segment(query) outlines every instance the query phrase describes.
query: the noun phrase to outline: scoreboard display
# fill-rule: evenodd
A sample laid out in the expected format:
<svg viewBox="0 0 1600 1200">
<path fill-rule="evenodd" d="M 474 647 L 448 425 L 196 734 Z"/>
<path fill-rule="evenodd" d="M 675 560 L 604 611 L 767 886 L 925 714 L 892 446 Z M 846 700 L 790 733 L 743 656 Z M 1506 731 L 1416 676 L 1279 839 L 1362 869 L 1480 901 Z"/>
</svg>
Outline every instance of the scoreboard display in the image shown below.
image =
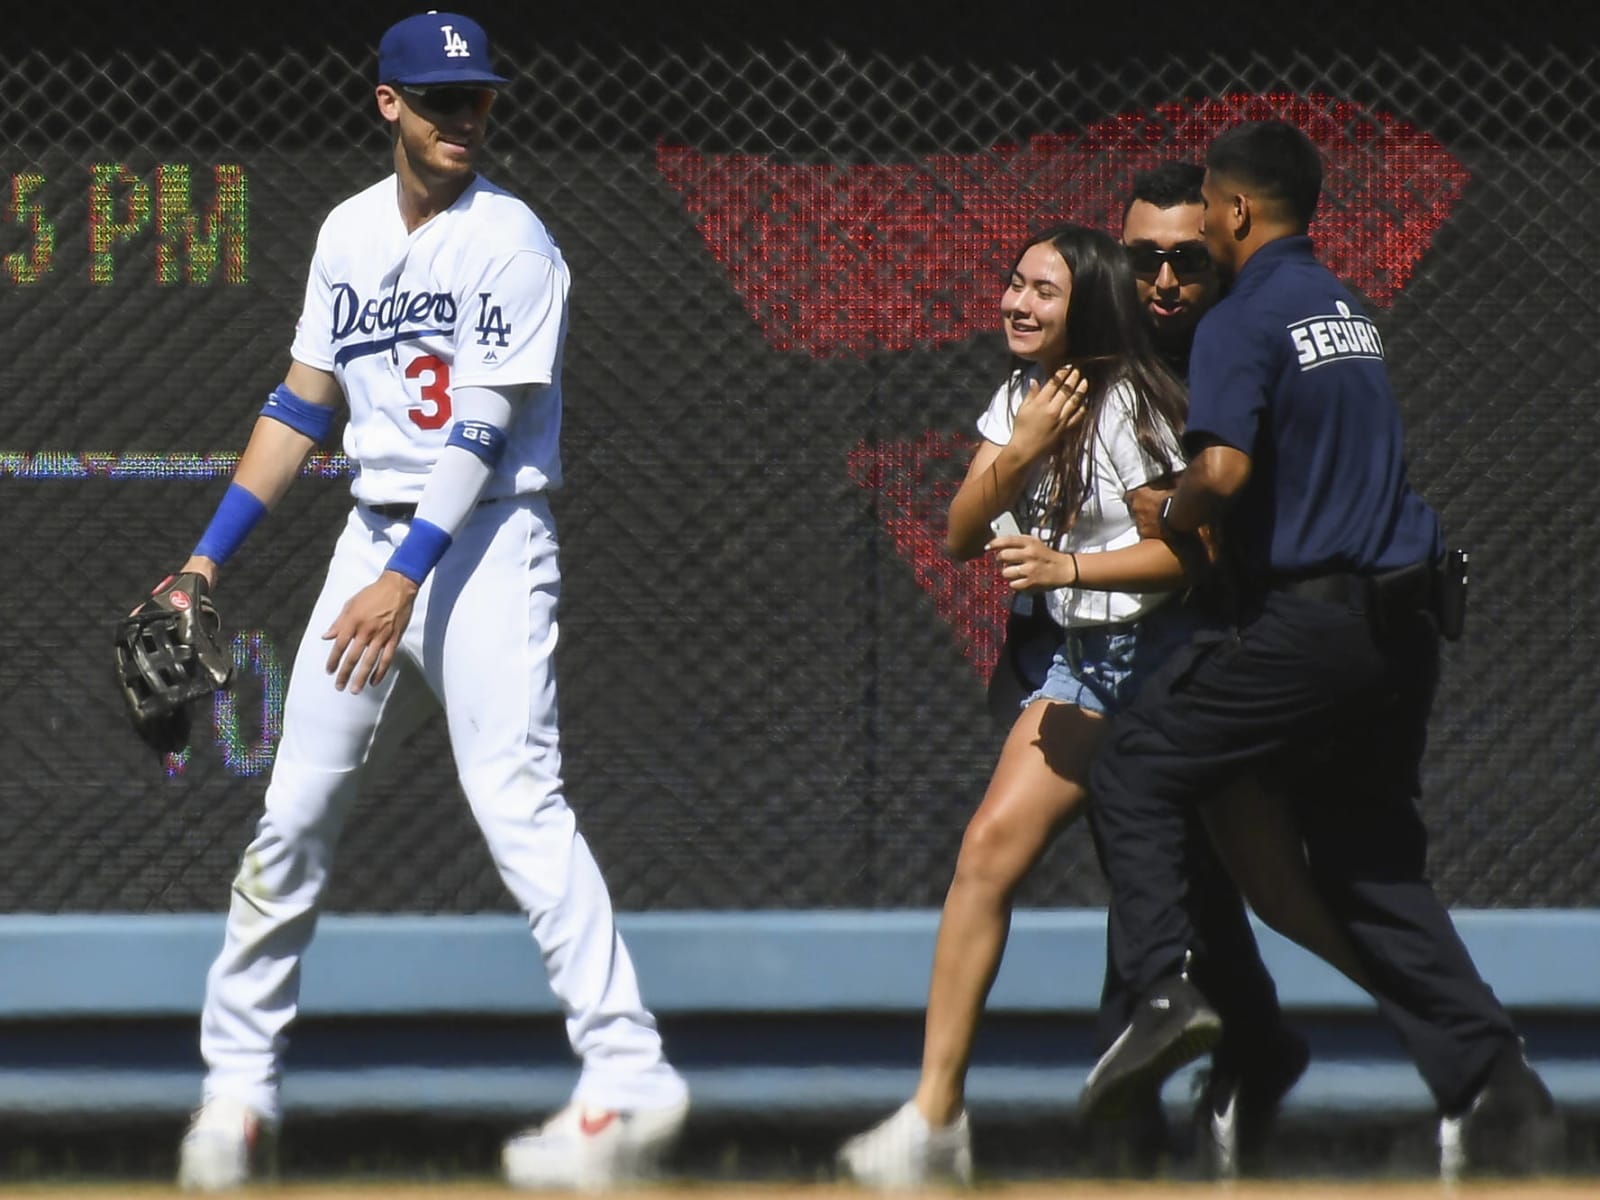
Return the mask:
<svg viewBox="0 0 1600 1200">
<path fill-rule="evenodd" d="M 1319 254 L 1363 296 L 1370 323 L 1304 332 L 1307 354 L 1354 335 L 1384 355 L 1404 409 L 1413 477 L 1474 560 L 1466 638 L 1447 648 L 1425 779 L 1434 879 L 1452 905 L 1562 907 L 1600 904 L 1589 781 L 1600 771 L 1591 676 L 1600 554 L 1571 497 L 1586 496 L 1600 449 L 1600 316 L 1571 291 L 1600 149 L 1535 83 L 1550 78 L 1576 112 L 1600 93 L 1559 51 L 1461 36 L 1437 45 L 1409 27 L 1322 27 L 1315 55 L 1271 35 L 1203 52 L 1199 26 L 1132 30 L 1113 12 L 1085 24 L 1079 54 L 1036 62 L 962 27 L 799 34 L 751 11 L 735 30 L 667 29 L 642 6 L 550 14 L 551 28 L 531 31 L 513 4 L 478 12 L 512 81 L 492 111 L 484 174 L 529 202 L 559 241 L 574 278 L 565 377 L 564 488 L 553 497 L 564 565 L 558 674 L 567 792 L 622 909 L 935 907 L 999 747 L 984 688 L 999 647 L 1007 592 L 990 567 L 944 556 L 943 513 L 975 444 L 974 423 L 1008 366 L 997 330 L 998 281 L 1027 232 L 1066 219 L 1116 231 L 1134 171 L 1171 157 L 1197 158 L 1216 131 L 1256 115 L 1295 120 L 1323 150 L 1327 180 L 1314 234 Z M 0 437 L 0 912 L 220 910 L 271 770 L 289 667 L 351 497 L 337 430 L 224 574 L 217 594 L 239 682 L 196 713 L 190 747 L 158 760 L 129 730 L 111 674 L 114 622 L 189 553 L 223 491 L 267 392 L 282 379 L 317 230 L 328 209 L 390 170 L 390 148 L 370 98 L 374 39 L 394 14 L 377 6 L 289 4 L 246 36 L 208 18 L 130 28 L 110 5 L 88 4 L 77 32 L 28 16 L 0 60 Z M 440 722 L 370 781 L 349 817 L 328 907 L 337 911 L 471 911 L 509 907 L 461 797 Z M 1070 831 L 1028 882 L 1020 903 L 1071 907 L 1105 902 L 1086 833 Z"/>
</svg>

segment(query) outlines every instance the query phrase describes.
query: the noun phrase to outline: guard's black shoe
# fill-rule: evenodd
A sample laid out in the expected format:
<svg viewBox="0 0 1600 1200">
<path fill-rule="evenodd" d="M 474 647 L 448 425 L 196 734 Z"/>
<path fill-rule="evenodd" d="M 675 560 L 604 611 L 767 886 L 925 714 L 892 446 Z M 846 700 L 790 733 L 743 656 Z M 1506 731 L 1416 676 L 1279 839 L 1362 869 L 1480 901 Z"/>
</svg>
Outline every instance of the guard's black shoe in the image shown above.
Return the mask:
<svg viewBox="0 0 1600 1200">
<path fill-rule="evenodd" d="M 1152 1090 L 1130 1099 L 1127 1112 L 1117 1120 L 1103 1119 L 1097 1123 L 1089 1140 L 1089 1161 L 1095 1178 L 1150 1179 L 1160 1176 L 1167 1166 L 1172 1153 L 1172 1137 L 1159 1091 Z"/>
<path fill-rule="evenodd" d="M 1565 1126 L 1547 1087 L 1526 1060 L 1519 1040 L 1509 1043 L 1493 1063 L 1481 1089 L 1464 1111 L 1442 1116 L 1439 1132 L 1441 1178 L 1450 1183 L 1464 1175 L 1529 1175 L 1558 1171 Z"/>
<path fill-rule="evenodd" d="M 1219 1050 L 1210 1069 L 1196 1077 L 1200 1085 L 1200 1100 L 1195 1113 L 1197 1153 L 1205 1171 L 1214 1179 L 1227 1180 L 1260 1173 L 1264 1151 L 1271 1135 L 1282 1100 L 1301 1078 L 1311 1058 L 1307 1041 L 1287 1028 L 1279 1028 L 1264 1047 L 1248 1055 Z"/>
<path fill-rule="evenodd" d="M 1140 999 L 1129 1024 L 1091 1070 L 1080 1097 L 1080 1115 L 1085 1119 L 1125 1117 L 1139 1098 L 1159 1089 L 1166 1079 L 1179 1068 L 1210 1050 L 1222 1034 L 1221 1018 L 1184 974 L 1179 972 L 1157 983 Z"/>
</svg>

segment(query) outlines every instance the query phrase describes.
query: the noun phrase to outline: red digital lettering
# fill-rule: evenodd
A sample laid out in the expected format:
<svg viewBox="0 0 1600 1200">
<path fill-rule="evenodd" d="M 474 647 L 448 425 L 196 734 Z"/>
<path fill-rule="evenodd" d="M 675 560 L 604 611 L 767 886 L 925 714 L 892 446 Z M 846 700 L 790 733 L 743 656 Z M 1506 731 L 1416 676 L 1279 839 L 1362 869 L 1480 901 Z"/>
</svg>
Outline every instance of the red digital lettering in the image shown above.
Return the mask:
<svg viewBox="0 0 1600 1200">
<path fill-rule="evenodd" d="M 706 153 L 686 146 L 659 143 L 656 168 L 678 194 L 715 259 L 774 350 L 841 359 L 952 343 L 997 329 L 1000 274 L 1030 232 L 1056 221 L 1073 221 L 1119 234 L 1133 174 L 1173 157 L 1199 161 L 1214 135 L 1243 120 L 1281 118 L 1300 126 L 1322 151 L 1329 167 L 1312 235 L 1325 264 L 1377 304 L 1386 306 L 1405 285 L 1468 183 L 1469 170 L 1431 135 L 1387 113 L 1325 95 L 1235 94 L 1108 116 L 1079 131 L 1038 133 L 1025 142 L 893 163 L 788 163 L 767 155 Z"/>
<path fill-rule="evenodd" d="M 882 497 L 882 520 L 898 555 L 911 569 L 919 585 L 929 594 L 939 615 L 951 626 L 960 649 L 981 680 L 989 676 L 1004 640 L 1006 613 L 1012 594 L 989 555 L 962 564 L 951 559 L 944 547 L 945 515 L 978 442 L 969 434 L 929 431 L 910 441 L 862 442 L 847 456 L 849 476 L 861 487 Z"/>
</svg>

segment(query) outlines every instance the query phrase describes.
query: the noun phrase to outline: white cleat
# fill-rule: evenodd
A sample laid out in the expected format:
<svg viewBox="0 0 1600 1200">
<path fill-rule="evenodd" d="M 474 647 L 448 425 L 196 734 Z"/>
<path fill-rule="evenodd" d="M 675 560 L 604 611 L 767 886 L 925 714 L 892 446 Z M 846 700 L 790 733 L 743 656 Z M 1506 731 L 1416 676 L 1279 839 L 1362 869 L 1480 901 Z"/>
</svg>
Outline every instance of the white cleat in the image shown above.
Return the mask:
<svg viewBox="0 0 1600 1200">
<path fill-rule="evenodd" d="M 272 1161 L 276 1138 L 276 1127 L 242 1102 L 224 1097 L 215 1097 L 196 1112 L 180 1145 L 178 1183 L 182 1190 L 212 1192 L 238 1189 L 263 1176 L 274 1174 Z"/>
<path fill-rule="evenodd" d="M 598 1191 L 649 1178 L 657 1172 L 661 1160 L 677 1141 L 686 1122 L 688 1099 L 667 1108 L 618 1111 L 587 1106 L 574 1101 L 541 1125 L 511 1138 L 503 1148 L 503 1165 L 507 1183 L 516 1188 Z"/>
<path fill-rule="evenodd" d="M 971 1137 L 967 1114 L 964 1110 L 952 1124 L 933 1129 L 910 1100 L 893 1114 L 867 1131 L 845 1142 L 838 1154 L 839 1167 L 858 1184 L 882 1190 L 911 1190 L 936 1181 L 954 1182 L 970 1187 L 973 1177 Z"/>
</svg>

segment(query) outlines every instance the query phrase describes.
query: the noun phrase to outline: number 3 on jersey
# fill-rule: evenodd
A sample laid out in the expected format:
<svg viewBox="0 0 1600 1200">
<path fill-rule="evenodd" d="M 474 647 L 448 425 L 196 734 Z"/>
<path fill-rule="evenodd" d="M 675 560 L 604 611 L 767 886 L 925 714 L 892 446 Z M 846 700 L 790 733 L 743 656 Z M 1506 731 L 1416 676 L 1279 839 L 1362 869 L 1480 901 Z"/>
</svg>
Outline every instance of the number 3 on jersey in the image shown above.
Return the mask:
<svg viewBox="0 0 1600 1200">
<path fill-rule="evenodd" d="M 408 414 L 411 421 L 420 428 L 427 430 L 439 429 L 451 420 L 452 408 L 450 393 L 450 365 L 435 355 L 422 355 L 412 360 L 403 372 L 408 380 L 427 376 L 420 389 L 420 403 L 409 407 Z"/>
</svg>

